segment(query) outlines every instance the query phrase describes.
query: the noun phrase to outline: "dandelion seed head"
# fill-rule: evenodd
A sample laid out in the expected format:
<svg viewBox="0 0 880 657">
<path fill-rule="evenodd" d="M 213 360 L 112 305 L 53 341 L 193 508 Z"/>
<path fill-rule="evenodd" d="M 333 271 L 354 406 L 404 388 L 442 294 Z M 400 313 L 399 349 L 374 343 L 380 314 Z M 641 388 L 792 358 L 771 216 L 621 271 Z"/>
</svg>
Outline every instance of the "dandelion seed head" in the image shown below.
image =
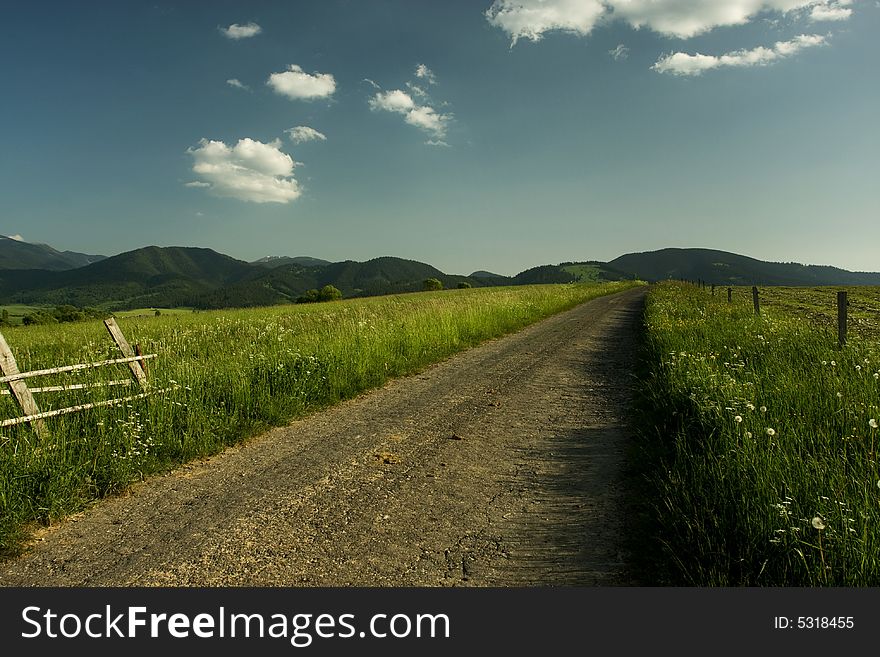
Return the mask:
<svg viewBox="0 0 880 657">
<path fill-rule="evenodd" d="M 773 437 L 771 436 L 775 436 L 776 432 L 774 428 L 768 427 L 766 430 L 767 435 Z"/>
<path fill-rule="evenodd" d="M 741 423 L 743 420 L 743 419 L 740 415 L 736 415 L 733 420 L 737 423 Z"/>
<path fill-rule="evenodd" d="M 752 433 L 748 431 L 744 434 L 747 439 L 751 439 L 752 437 Z"/>
<path fill-rule="evenodd" d="M 816 516 L 812 518 L 811 523 L 814 528 L 821 531 L 825 529 L 826 525 L 823 520 L 820 516 Z"/>
<path fill-rule="evenodd" d="M 875 418 L 870 418 L 868 423 L 871 428 L 873 429 L 877 429 L 878 427 L 878 422 Z"/>
</svg>

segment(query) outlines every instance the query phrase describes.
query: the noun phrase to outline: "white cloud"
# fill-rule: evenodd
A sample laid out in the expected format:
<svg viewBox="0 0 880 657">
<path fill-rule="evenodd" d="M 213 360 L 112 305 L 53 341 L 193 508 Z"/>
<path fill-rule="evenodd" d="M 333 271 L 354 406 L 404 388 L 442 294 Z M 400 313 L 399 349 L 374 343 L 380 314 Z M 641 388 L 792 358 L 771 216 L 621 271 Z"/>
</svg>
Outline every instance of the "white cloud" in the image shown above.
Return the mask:
<svg viewBox="0 0 880 657">
<path fill-rule="evenodd" d="M 240 89 L 249 91 L 250 88 L 237 79 L 233 78 L 234 79 L 227 79 L 226 82 L 229 86 Z"/>
<path fill-rule="evenodd" d="M 312 141 L 326 141 L 326 136 L 322 133 L 308 126 L 297 126 L 293 128 L 283 131 L 287 133 L 292 141 L 297 144 Z"/>
<path fill-rule="evenodd" d="M 827 43 L 826 38 L 820 35 L 800 35 L 789 41 L 775 43 L 772 48 L 760 47 L 749 50 L 739 50 L 718 56 L 678 52 L 661 57 L 651 68 L 661 73 L 669 73 L 682 76 L 697 76 L 708 70 L 725 67 L 740 67 L 763 66 L 785 57 L 789 57 L 806 48 L 824 45 Z"/>
<path fill-rule="evenodd" d="M 377 89 L 381 89 L 381 87 L 374 81 L 368 78 L 364 78 L 362 81 L 367 83 L 371 85 L 373 88 Z"/>
<path fill-rule="evenodd" d="M 16 234 L 14 235 L 8 235 L 7 237 L 12 240 L 22 242 L 26 242 L 20 234 Z"/>
<path fill-rule="evenodd" d="M 405 114 L 415 108 L 415 103 L 409 94 L 398 89 L 387 92 L 378 92 L 370 101 L 371 108 L 400 113 Z"/>
<path fill-rule="evenodd" d="M 451 147 L 446 141 L 438 139 L 437 140 L 433 139 L 430 139 L 424 142 L 426 145 L 438 147 Z"/>
<path fill-rule="evenodd" d="M 629 49 L 623 44 L 618 44 L 616 47 L 608 51 L 608 52 L 612 57 L 615 61 L 623 60 L 627 59 L 629 53 Z"/>
<path fill-rule="evenodd" d="M 254 37 L 262 32 L 262 28 L 257 24 L 253 22 L 250 22 L 245 25 L 233 24 L 225 28 L 219 28 L 221 32 L 229 39 L 237 40 Z"/>
<path fill-rule="evenodd" d="M 787 13 L 811 8 L 816 15 L 835 16 L 839 21 L 848 10 L 843 8 L 852 0 L 603 0 L 495 0 L 485 14 L 490 23 L 508 33 L 514 45 L 520 37 L 537 41 L 547 32 L 556 30 L 586 36 L 602 20 L 621 19 L 635 28 L 646 28 L 668 36 L 687 38 L 709 31 L 717 27 L 745 24 L 763 12 Z"/>
<path fill-rule="evenodd" d="M 227 146 L 224 142 L 202 139 L 198 148 L 190 148 L 187 152 L 194 157 L 193 171 L 203 179 L 201 186 L 208 185 L 216 195 L 259 203 L 286 203 L 301 196 L 301 189 L 293 176 L 295 164 L 290 156 L 280 151 L 280 140 L 265 143 L 244 137 L 233 147 Z"/>
<path fill-rule="evenodd" d="M 266 84 L 273 88 L 275 92 L 293 99 L 302 99 L 307 100 L 330 97 L 335 91 L 336 85 L 334 75 L 327 73 L 319 73 L 311 74 L 305 73 L 299 65 L 290 65 L 287 71 L 271 74 Z"/>
<path fill-rule="evenodd" d="M 424 64 L 418 64 L 415 71 L 415 76 L 420 79 L 424 79 L 427 83 L 432 85 L 436 83 L 436 78 L 434 73 Z"/>
<path fill-rule="evenodd" d="M 207 188 L 211 187 L 211 184 L 206 182 L 200 181 L 191 181 L 186 183 L 185 182 L 185 186 L 189 188 Z"/>
<path fill-rule="evenodd" d="M 438 113 L 435 109 L 428 105 L 418 105 L 409 94 L 399 89 L 386 92 L 379 92 L 368 102 L 373 110 L 387 111 L 403 115 L 405 122 L 431 134 L 437 140 L 442 139 L 445 135 L 448 122 L 451 118 L 451 115 Z"/>
<path fill-rule="evenodd" d="M 416 96 L 423 99 L 428 97 L 428 93 L 422 88 L 410 82 L 406 82 L 406 86 L 409 91 Z"/>
<path fill-rule="evenodd" d="M 545 32 L 556 30 L 574 33 L 581 36 L 589 34 L 595 25 L 606 12 L 606 6 L 599 0 L 495 0 L 485 14 L 490 23 L 508 33 L 511 37 L 513 46 L 521 38 L 527 38 L 533 41 L 539 41 Z"/>
<path fill-rule="evenodd" d="M 812 7 L 810 14 L 810 20 L 814 22 L 827 21 L 838 21 L 847 20 L 852 15 L 852 9 L 845 6 L 852 3 L 848 1 L 840 1 L 836 2 L 829 2 Z"/>
</svg>

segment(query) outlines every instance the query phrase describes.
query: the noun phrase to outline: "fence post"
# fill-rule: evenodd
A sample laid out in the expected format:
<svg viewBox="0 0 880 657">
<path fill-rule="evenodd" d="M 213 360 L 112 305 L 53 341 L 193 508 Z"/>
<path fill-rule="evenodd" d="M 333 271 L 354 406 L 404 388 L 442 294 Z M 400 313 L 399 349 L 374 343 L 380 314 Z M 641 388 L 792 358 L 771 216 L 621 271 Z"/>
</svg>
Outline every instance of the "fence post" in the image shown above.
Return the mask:
<svg viewBox="0 0 880 657">
<path fill-rule="evenodd" d="M 711 287 L 711 294 L 714 298 L 715 294 L 715 284 L 712 284 Z"/>
<path fill-rule="evenodd" d="M 838 317 L 838 343 L 841 348 L 845 346 L 847 338 L 847 291 L 838 291 L 837 295 Z"/>
<path fill-rule="evenodd" d="M 760 314 L 759 295 L 757 286 L 753 286 L 752 291 L 754 310 L 756 315 Z"/>
<path fill-rule="evenodd" d="M 24 412 L 25 416 L 39 414 L 40 410 L 32 394 L 25 381 L 19 379 L 8 382 L 12 394 Z M 12 376 L 20 374 L 17 364 L 10 348 L 4 337 L 0 333 L 0 373 L 4 376 Z M 40 438 L 49 438 L 48 428 L 43 420 L 39 419 L 31 424 Z"/>
<path fill-rule="evenodd" d="M 729 287 L 727 289 L 727 300 L 729 304 L 732 300 L 732 289 L 733 288 Z"/>
<path fill-rule="evenodd" d="M 113 317 L 104 320 L 105 326 L 124 357 L 131 358 L 136 355 L 130 344 L 126 339 Z M 130 370 L 136 381 L 143 390 L 149 388 L 147 377 L 139 361 L 130 361 L 128 364 Z"/>
</svg>

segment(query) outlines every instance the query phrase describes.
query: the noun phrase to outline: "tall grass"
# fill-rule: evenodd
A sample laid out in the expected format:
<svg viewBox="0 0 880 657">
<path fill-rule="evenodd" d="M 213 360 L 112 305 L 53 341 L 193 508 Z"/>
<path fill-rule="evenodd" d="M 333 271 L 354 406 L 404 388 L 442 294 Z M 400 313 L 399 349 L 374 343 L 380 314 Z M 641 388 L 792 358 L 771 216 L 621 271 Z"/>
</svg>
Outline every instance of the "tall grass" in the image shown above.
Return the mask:
<svg viewBox="0 0 880 657">
<path fill-rule="evenodd" d="M 641 498 L 646 518 L 643 537 L 652 542 L 651 557 L 643 565 L 658 584 L 725 585 L 870 586 L 880 584 L 880 477 L 876 455 L 880 445 L 880 343 L 857 337 L 839 351 L 834 334 L 802 313 L 790 298 L 802 293 L 808 299 L 813 291 L 790 291 L 789 300 L 754 315 L 749 294 L 732 303 L 689 284 L 666 283 L 655 286 L 647 300 L 641 393 L 641 459 L 646 482 Z M 833 313 L 834 294 L 827 295 Z"/>
<path fill-rule="evenodd" d="M 91 500 L 126 487 L 132 481 L 183 462 L 214 453 L 264 429 L 349 397 L 395 376 L 414 372 L 455 352 L 596 297 L 626 289 L 634 283 L 611 283 L 599 285 L 555 285 L 446 291 L 308 305 L 284 306 L 251 310 L 206 312 L 119 319 L 119 323 L 128 339 L 159 358 L 147 362 L 154 387 L 178 386 L 173 392 L 111 408 L 95 409 L 48 420 L 52 438 L 41 442 L 27 425 L 0 430 L 0 552 L 16 551 L 29 523 L 46 522 L 78 510 Z M 75 324 L 3 329 L 22 371 L 119 356 L 100 321 Z M 37 398 L 43 409 L 108 399 L 118 389 L 44 394 Z M 40 385 L 126 378 L 128 370 L 122 364 L 114 371 L 90 371 L 40 379 Z M 21 415 L 9 397 L 0 399 L 0 418 Z"/>
</svg>

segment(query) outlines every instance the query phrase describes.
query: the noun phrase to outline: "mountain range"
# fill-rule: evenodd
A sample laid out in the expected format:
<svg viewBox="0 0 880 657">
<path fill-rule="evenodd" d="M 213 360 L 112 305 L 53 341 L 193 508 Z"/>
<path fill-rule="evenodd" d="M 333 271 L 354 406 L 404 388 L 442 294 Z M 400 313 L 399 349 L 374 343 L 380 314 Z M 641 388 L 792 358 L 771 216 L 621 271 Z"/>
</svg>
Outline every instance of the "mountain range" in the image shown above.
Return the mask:
<svg viewBox="0 0 880 657">
<path fill-rule="evenodd" d="M 727 252 L 707 249 L 668 249 L 623 255 L 609 262 L 587 261 L 538 266 L 509 277 L 479 269 L 468 276 L 447 274 L 426 263 L 387 256 L 360 262 L 353 261 L 333 262 L 307 256 L 269 256 L 250 263 L 204 248 L 151 246 L 108 257 L 57 251 L 53 248 L 3 237 L 0 241 L 0 304 L 97 306 L 109 310 L 144 307 L 184 307 L 205 308 L 243 307 L 292 302 L 309 290 L 332 284 L 348 297 L 419 291 L 427 278 L 437 278 L 447 288 L 465 284 L 471 287 L 612 280 L 638 278 L 649 281 L 680 278 L 722 285 L 880 285 L 880 273 L 850 272 L 836 267 L 767 262 Z"/>
</svg>

